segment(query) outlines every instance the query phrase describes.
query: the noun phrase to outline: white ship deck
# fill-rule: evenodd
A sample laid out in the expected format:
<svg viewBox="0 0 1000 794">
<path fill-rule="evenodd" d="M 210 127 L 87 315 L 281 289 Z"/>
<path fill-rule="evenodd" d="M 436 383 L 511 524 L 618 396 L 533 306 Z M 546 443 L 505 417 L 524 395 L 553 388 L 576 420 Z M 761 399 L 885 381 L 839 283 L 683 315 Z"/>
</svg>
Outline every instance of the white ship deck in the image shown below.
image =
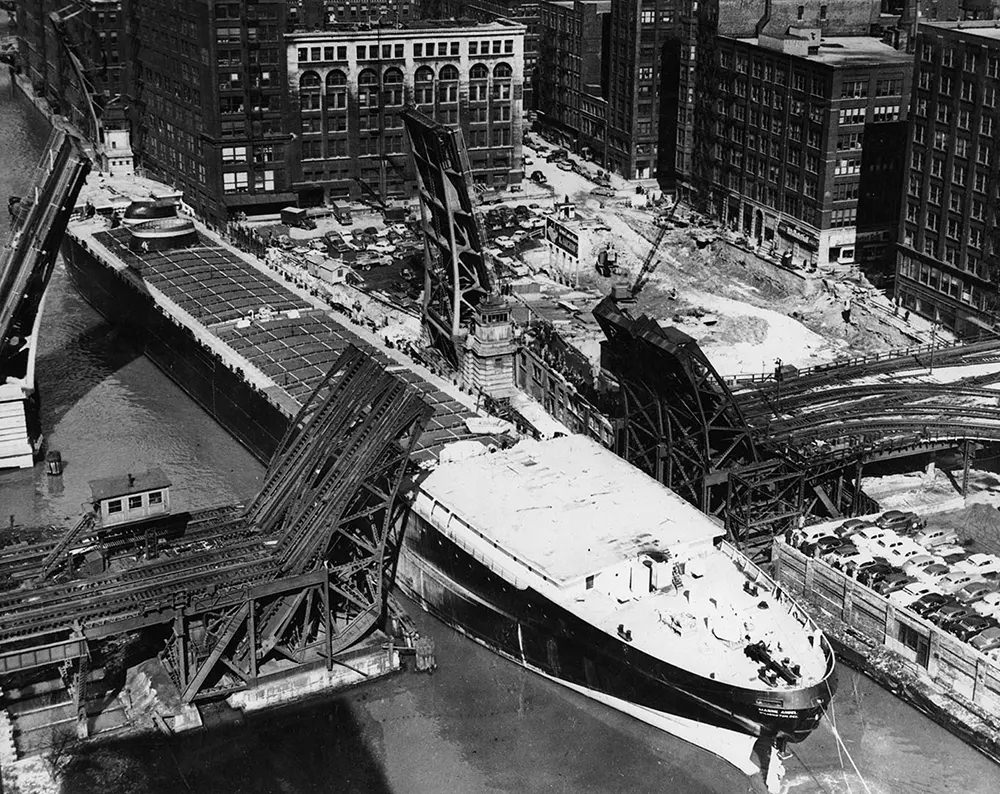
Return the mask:
<svg viewBox="0 0 1000 794">
<path fill-rule="evenodd" d="M 524 441 L 504 452 L 441 465 L 420 487 L 477 531 L 555 585 L 568 586 L 642 551 L 654 550 L 681 553 L 697 547 L 706 547 L 724 531 L 718 524 L 684 500 L 603 447 L 582 435 L 571 435 L 543 442 Z"/>
<path fill-rule="evenodd" d="M 819 629 L 763 573 L 737 552 L 713 542 L 724 534 L 721 526 L 666 488 L 591 439 L 575 435 L 539 442 L 525 440 L 508 450 L 441 464 L 422 484 L 414 501 L 415 511 L 476 558 L 519 587 L 530 586 L 589 623 L 657 658 L 725 684 L 764 691 L 798 690 L 821 682 L 829 672 Z M 764 644 L 774 665 L 747 656 L 748 645 Z"/>
</svg>

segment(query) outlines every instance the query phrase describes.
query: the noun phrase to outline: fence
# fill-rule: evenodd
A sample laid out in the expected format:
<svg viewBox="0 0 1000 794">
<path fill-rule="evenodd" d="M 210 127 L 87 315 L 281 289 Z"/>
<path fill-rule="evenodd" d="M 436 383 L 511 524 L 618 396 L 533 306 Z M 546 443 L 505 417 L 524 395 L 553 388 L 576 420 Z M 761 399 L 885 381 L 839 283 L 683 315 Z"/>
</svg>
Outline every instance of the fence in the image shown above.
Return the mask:
<svg viewBox="0 0 1000 794">
<path fill-rule="evenodd" d="M 974 648 L 906 609 L 898 606 L 840 571 L 819 560 L 808 557 L 780 540 L 773 544 L 772 559 L 776 578 L 786 590 L 829 616 L 840 620 L 924 670 L 935 683 L 948 687 L 986 711 L 1000 714 L 1000 667 Z"/>
</svg>

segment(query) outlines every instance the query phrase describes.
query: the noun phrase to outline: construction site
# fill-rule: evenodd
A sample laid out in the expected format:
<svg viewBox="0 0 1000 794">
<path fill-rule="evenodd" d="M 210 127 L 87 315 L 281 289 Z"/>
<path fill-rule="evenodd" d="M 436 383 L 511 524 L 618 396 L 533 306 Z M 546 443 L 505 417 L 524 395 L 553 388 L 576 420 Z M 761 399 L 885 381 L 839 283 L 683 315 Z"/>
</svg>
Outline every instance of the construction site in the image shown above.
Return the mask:
<svg viewBox="0 0 1000 794">
<path fill-rule="evenodd" d="M 37 197 L 23 200 L 14 244 L 2 264 L 4 350 L 22 350 L 59 251 L 94 306 L 143 334 L 144 353 L 269 467 L 260 492 L 251 503 L 115 526 L 100 503 L 149 495 L 131 489 L 95 498 L 92 512 L 54 536 L 1 548 L 0 676 L 5 691 L 4 763 L 48 749 L 67 726 L 80 738 L 137 725 L 175 732 L 199 727 L 201 704 L 219 700 L 251 709 L 356 681 L 344 669 L 382 675 L 399 667 L 399 650 L 414 652 L 417 637 L 389 596 L 409 498 L 425 471 L 459 444 L 498 450 L 526 437 L 586 434 L 712 518 L 729 544 L 765 566 L 775 538 L 806 524 L 880 512 L 894 489 L 869 487 L 870 477 L 922 472 L 921 491 L 939 464 L 955 497 L 994 492 L 1000 482 L 975 467 L 1000 445 L 1000 338 L 956 340 L 903 313 L 850 268 L 811 272 L 748 246 L 651 188 L 608 177 L 602 190 L 580 170 L 542 162 L 544 150 L 528 147 L 547 183 L 504 203 L 527 206 L 525 234 L 514 242 L 511 224 L 486 227 L 460 134 L 412 111 L 404 115 L 420 190 L 416 224 L 423 248 L 419 301 L 403 302 L 395 288 L 328 278 L 300 258 L 251 254 L 180 210 L 169 222 L 187 235 L 177 248 L 143 248 L 121 220 L 134 201 L 158 207 L 164 197 L 108 180 L 81 186 L 91 152 L 65 132 L 55 138 L 36 179 Z M 52 718 L 39 717 L 38 702 L 60 692 Z M 16 429 L 30 442 L 29 419 Z"/>
</svg>

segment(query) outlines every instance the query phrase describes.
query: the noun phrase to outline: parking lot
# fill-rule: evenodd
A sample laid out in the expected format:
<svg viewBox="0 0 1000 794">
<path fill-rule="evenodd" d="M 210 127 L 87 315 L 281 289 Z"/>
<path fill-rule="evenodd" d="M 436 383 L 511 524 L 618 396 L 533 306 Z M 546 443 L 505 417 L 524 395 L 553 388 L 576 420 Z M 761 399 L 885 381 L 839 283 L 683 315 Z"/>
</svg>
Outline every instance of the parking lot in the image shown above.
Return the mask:
<svg viewBox="0 0 1000 794">
<path fill-rule="evenodd" d="M 898 608 L 907 609 L 971 645 L 996 663 L 1000 663 L 1000 556 L 989 551 L 983 543 L 962 536 L 943 522 L 929 521 L 913 512 L 894 510 L 882 514 L 814 525 L 789 532 L 785 540 L 805 554 L 815 557 L 840 570 L 886 598 Z"/>
</svg>

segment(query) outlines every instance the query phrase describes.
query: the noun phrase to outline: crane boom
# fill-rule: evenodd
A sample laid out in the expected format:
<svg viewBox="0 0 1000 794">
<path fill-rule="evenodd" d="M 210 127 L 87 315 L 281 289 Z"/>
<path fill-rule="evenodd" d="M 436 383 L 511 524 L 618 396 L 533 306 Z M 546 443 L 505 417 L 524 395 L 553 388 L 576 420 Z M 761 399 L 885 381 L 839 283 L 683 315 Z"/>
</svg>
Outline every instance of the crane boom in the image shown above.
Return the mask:
<svg viewBox="0 0 1000 794">
<path fill-rule="evenodd" d="M 633 298 L 637 297 L 644 287 L 652 273 L 658 265 L 660 260 L 655 256 L 669 228 L 667 225 L 662 225 L 630 289 L 631 294 Z"/>
</svg>

